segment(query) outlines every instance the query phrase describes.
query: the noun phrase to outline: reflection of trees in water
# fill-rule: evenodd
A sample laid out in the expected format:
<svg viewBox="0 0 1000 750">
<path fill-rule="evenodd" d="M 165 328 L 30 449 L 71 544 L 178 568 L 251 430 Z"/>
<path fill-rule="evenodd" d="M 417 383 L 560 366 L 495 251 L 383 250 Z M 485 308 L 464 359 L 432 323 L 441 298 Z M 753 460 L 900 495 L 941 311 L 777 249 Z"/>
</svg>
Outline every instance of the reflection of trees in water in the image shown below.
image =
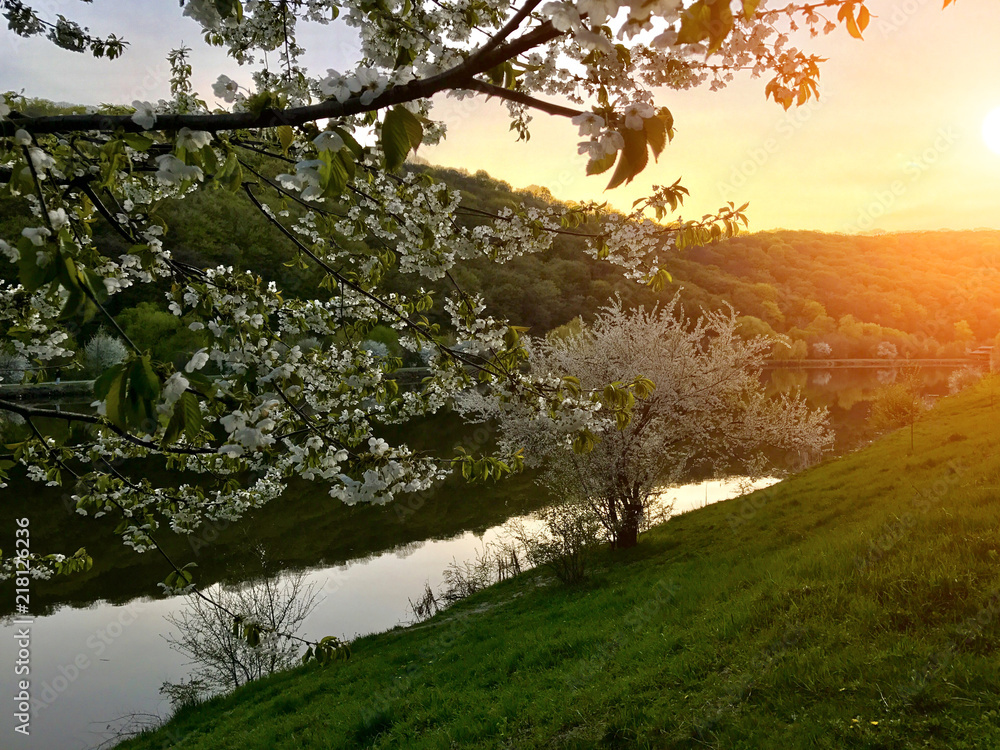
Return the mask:
<svg viewBox="0 0 1000 750">
<path fill-rule="evenodd" d="M 828 370 L 822 370 L 813 374 L 812 381 L 813 384 L 819 386 L 824 386 L 830 383 L 833 374 Z"/>
<path fill-rule="evenodd" d="M 175 703 L 182 704 L 222 690 L 231 690 L 243 684 L 297 665 L 301 644 L 297 641 L 277 634 L 293 635 L 316 606 L 317 593 L 314 584 L 306 584 L 304 572 L 252 580 L 232 586 L 218 585 L 208 592 L 215 604 L 191 594 L 182 609 L 168 614 L 164 618 L 177 630 L 163 636 L 171 648 L 189 658 L 192 668 L 187 681 L 175 684 L 165 683 L 161 690 Z M 265 630 L 256 646 L 251 646 L 234 623 L 233 612 L 245 623 L 256 623 Z"/>
<path fill-rule="evenodd" d="M 830 409 L 831 423 L 837 435 L 837 450 L 849 449 L 868 436 L 869 429 L 867 422 L 870 403 L 881 389 L 898 381 L 901 369 L 889 367 L 880 369 L 856 368 L 839 368 L 817 371 L 784 369 L 771 371 L 764 374 L 770 393 L 793 391 L 800 388 L 811 406 L 825 406 Z M 935 367 L 911 369 L 921 395 L 942 394 L 948 392 L 948 380 L 957 368 Z"/>
<path fill-rule="evenodd" d="M 898 374 L 898 370 L 893 368 L 894 369 L 881 369 L 876 372 L 876 378 L 881 385 L 888 385 L 893 383 L 897 380 Z"/>
</svg>

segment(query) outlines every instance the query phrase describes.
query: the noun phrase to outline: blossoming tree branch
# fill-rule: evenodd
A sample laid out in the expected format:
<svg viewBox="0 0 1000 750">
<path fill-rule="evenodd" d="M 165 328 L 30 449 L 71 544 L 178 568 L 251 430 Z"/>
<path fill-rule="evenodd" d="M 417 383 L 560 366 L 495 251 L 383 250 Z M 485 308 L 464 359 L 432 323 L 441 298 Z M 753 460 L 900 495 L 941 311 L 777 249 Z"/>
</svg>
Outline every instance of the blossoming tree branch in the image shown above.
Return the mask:
<svg viewBox="0 0 1000 750">
<path fill-rule="evenodd" d="M 607 395 L 650 390 L 645 378 L 582 390 L 572 374 L 526 368 L 522 330 L 490 315 L 481 300 L 456 286 L 446 295 L 401 295 L 388 284 L 390 270 L 440 280 L 468 258 L 504 262 L 521 254 L 544 252 L 558 232 L 585 235 L 589 254 L 618 265 L 629 278 L 658 288 L 668 283 L 672 251 L 730 235 L 746 222 L 745 207 L 730 205 L 691 222 L 676 215 L 687 192 L 679 182 L 657 188 L 627 216 L 590 203 L 563 208 L 507 210 L 492 216 L 463 208 L 458 191 L 402 166 L 410 153 L 445 137 L 445 124 L 433 118 L 433 103 L 440 95 L 502 99 L 517 135 L 527 139 L 531 117 L 539 113 L 571 120 L 590 175 L 604 174 L 610 189 L 628 182 L 662 154 L 673 135 L 673 117 L 656 97 L 701 84 L 719 88 L 741 71 L 767 78 L 765 93 L 786 109 L 818 95 L 819 59 L 790 45 L 788 33 L 806 28 L 813 36 L 839 29 L 860 38 L 871 15 L 863 2 L 848 0 L 771 7 L 757 0 L 634 0 L 522 0 L 185 0 L 181 11 L 199 25 L 208 44 L 224 47 L 248 71 L 246 88 L 223 74 L 213 88 L 224 108 L 209 106 L 193 89 L 187 49 L 172 52 L 171 100 L 99 108 L 87 114 L 28 117 L 17 94 L 0 98 L 0 187 L 27 202 L 30 224 L 19 236 L 0 238 L 0 256 L 17 267 L 19 283 L 0 286 L 0 350 L 25 357 L 37 365 L 80 360 L 67 346 L 74 326 L 98 318 L 117 328 L 105 305 L 133 285 L 152 285 L 166 308 L 210 343 L 179 369 L 128 342 L 130 356 L 96 378 L 94 412 L 53 411 L 0 397 L 0 414 L 23 421 L 23 440 L 0 448 L 0 481 L 18 463 L 32 480 L 69 488 L 81 516 L 116 515 L 124 542 L 140 551 L 157 548 L 158 529 L 191 535 L 208 521 L 231 521 L 279 496 L 293 475 L 322 483 L 342 502 L 387 503 L 400 493 L 422 491 L 455 468 L 472 477 L 495 477 L 520 467 L 520 453 L 433 455 L 383 440 L 385 426 L 436 413 L 458 393 L 476 384 L 496 399 L 528 406 L 565 425 L 567 445 L 590 429 Z M 286 297 L 272 280 L 225 267 L 195 268 L 164 249 L 163 202 L 215 191 L 238 193 L 280 232 L 300 260 L 322 271 L 323 282 L 308 299 Z M 47 36 L 58 47 L 99 56 L 128 56 L 128 39 L 98 37 L 67 18 L 47 19 L 31 3 L 0 1 L 11 34 Z M 314 74 L 303 67 L 296 31 L 305 24 L 342 24 L 354 29 L 362 49 L 355 69 Z M 426 353 L 430 375 L 418 390 L 400 392 L 391 373 L 399 363 L 375 356 L 360 344 L 377 324 L 396 328 L 406 349 Z M 72 571 L 90 564 L 83 552 L 34 556 L 37 574 Z M 137 467 L 152 457 L 166 464 L 176 482 L 155 485 Z M 98 222 L 109 225 L 128 249 L 112 253 L 94 238 Z M 58 422 L 82 425 L 87 439 L 67 441 L 45 426 Z M 170 559 L 170 590 L 191 586 L 191 570 Z M 431 325 L 425 314 L 434 307 L 446 311 L 450 326 Z M 298 346 L 307 337 L 322 342 L 317 348 Z M 13 560 L 6 556 L 0 570 L 9 575 Z"/>
</svg>

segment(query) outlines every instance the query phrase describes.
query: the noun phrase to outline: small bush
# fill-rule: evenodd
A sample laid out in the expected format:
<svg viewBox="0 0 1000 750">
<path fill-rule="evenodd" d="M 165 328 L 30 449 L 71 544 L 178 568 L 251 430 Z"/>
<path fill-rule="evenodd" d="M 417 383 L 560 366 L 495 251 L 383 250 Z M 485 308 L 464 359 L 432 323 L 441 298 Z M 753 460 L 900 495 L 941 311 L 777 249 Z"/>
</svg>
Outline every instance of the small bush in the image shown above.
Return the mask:
<svg viewBox="0 0 1000 750">
<path fill-rule="evenodd" d="M 970 367 L 966 367 L 953 371 L 948 378 L 948 383 L 949 393 L 955 394 L 969 387 L 979 381 L 983 376 L 983 371 L 979 369 Z"/>
<path fill-rule="evenodd" d="M 546 508 L 537 515 L 542 524 L 541 529 L 533 530 L 523 523 L 515 524 L 513 534 L 531 564 L 547 566 L 565 585 L 582 581 L 586 575 L 587 560 L 603 539 L 603 528 L 599 518 L 587 504 L 573 502 Z"/>
<path fill-rule="evenodd" d="M 23 355 L 0 352 L 0 383 L 5 384 L 18 384 L 23 382 L 29 366 L 28 360 Z"/>
<path fill-rule="evenodd" d="M 121 363 L 127 358 L 128 351 L 124 343 L 102 329 L 84 346 L 83 358 L 84 370 L 87 375 L 95 378 L 109 368 Z"/>
<path fill-rule="evenodd" d="M 371 353 L 374 358 L 381 359 L 388 359 L 390 355 L 389 347 L 386 344 L 369 339 L 361 342 L 360 347 L 365 350 Z"/>
</svg>

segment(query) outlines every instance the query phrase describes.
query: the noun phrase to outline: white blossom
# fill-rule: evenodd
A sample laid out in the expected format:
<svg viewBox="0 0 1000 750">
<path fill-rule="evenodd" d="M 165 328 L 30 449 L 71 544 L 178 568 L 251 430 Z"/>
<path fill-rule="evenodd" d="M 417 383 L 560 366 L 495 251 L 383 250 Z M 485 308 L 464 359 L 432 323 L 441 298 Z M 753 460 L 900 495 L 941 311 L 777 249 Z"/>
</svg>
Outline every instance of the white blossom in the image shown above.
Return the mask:
<svg viewBox="0 0 1000 750">
<path fill-rule="evenodd" d="M 157 166 L 156 177 L 159 182 L 164 185 L 178 185 L 188 180 L 201 181 L 205 178 L 201 168 L 193 165 L 186 165 L 182 160 L 171 154 L 167 154 L 156 157 Z"/>
<path fill-rule="evenodd" d="M 345 147 L 344 142 L 340 135 L 332 131 L 325 131 L 313 140 L 313 143 L 319 151 L 338 151 Z"/>
<path fill-rule="evenodd" d="M 44 245 L 47 237 L 51 236 L 51 231 L 46 227 L 39 227 L 35 228 L 26 228 L 22 230 L 21 235 L 30 240 L 33 245 L 40 247 Z"/>
<path fill-rule="evenodd" d="M 230 103 L 236 100 L 239 88 L 238 84 L 226 75 L 221 75 L 213 85 L 213 91 L 216 97 Z"/>
<path fill-rule="evenodd" d="M 193 131 L 188 128 L 184 127 L 177 133 L 176 143 L 178 147 L 191 151 L 197 151 L 209 145 L 212 137 L 210 132 L 203 131 Z"/>
<path fill-rule="evenodd" d="M 205 349 L 201 349 L 193 355 L 190 361 L 185 366 L 185 372 L 190 373 L 203 368 L 209 360 L 209 355 Z"/>
<path fill-rule="evenodd" d="M 572 118 L 571 122 L 579 127 L 579 134 L 582 136 L 595 136 L 599 135 L 605 126 L 605 120 L 601 117 L 591 112 L 587 112 Z"/>
<path fill-rule="evenodd" d="M 624 109 L 623 114 L 625 126 L 630 129 L 637 130 L 643 129 L 644 125 L 644 120 L 655 116 L 655 111 L 652 106 L 644 102 L 638 102 L 629 105 Z"/>
<path fill-rule="evenodd" d="M 60 207 L 54 210 L 49 210 L 48 213 L 49 220 L 54 230 L 57 231 L 69 224 L 69 219 L 64 209 Z"/>
<path fill-rule="evenodd" d="M 156 118 L 155 109 L 153 105 L 147 101 L 136 100 L 132 102 L 132 106 L 135 110 L 130 119 L 145 130 L 152 129 L 155 123 Z"/>
</svg>

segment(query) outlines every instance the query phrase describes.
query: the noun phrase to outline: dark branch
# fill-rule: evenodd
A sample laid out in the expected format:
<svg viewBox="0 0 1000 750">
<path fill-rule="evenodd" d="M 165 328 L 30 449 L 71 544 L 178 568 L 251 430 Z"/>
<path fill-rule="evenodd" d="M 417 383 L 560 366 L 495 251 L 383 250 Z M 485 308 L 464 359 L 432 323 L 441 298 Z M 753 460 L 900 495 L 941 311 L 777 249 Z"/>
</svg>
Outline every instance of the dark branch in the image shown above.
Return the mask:
<svg viewBox="0 0 1000 750">
<path fill-rule="evenodd" d="M 245 129 L 258 129 L 285 125 L 296 126 L 322 119 L 344 117 L 382 109 L 389 106 L 430 97 L 444 90 L 467 88 L 475 75 L 482 73 L 505 61 L 563 35 L 547 21 L 514 40 L 481 54 L 474 53 L 469 59 L 449 70 L 434 76 L 389 89 L 366 104 L 359 95 L 342 102 L 331 99 L 312 105 L 281 110 L 267 109 L 260 112 L 239 112 L 216 114 L 158 114 L 152 130 L 175 132 L 185 127 L 195 130 L 212 132 Z M 36 134 L 72 131 L 110 131 L 142 132 L 143 128 L 128 115 L 117 116 L 102 114 L 49 116 L 29 118 L 11 113 L 10 118 L 0 122 L 0 136 L 11 138 L 19 127 Z"/>
<path fill-rule="evenodd" d="M 5 411 L 19 415 L 28 420 L 35 417 L 55 419 L 70 422 L 78 422 L 95 425 L 104 428 L 109 429 L 120 437 L 138 446 L 163 453 L 171 453 L 183 455 L 215 455 L 216 451 L 210 448 L 190 448 L 163 446 L 157 443 L 139 438 L 100 417 L 72 412 L 44 409 L 22 406 L 13 402 L 0 399 L 0 411 Z"/>
<path fill-rule="evenodd" d="M 531 12 L 540 4 L 542 0 L 528 0 L 520 10 L 481 48 L 474 53 L 469 59 L 469 64 L 476 65 L 482 59 L 501 46 L 506 40 L 520 25 Z"/>
<path fill-rule="evenodd" d="M 492 96 L 516 102 L 551 115 L 570 117 L 575 117 L 583 113 L 583 111 L 540 100 L 518 91 L 481 81 L 473 78 L 464 88 L 477 91 Z"/>
</svg>

